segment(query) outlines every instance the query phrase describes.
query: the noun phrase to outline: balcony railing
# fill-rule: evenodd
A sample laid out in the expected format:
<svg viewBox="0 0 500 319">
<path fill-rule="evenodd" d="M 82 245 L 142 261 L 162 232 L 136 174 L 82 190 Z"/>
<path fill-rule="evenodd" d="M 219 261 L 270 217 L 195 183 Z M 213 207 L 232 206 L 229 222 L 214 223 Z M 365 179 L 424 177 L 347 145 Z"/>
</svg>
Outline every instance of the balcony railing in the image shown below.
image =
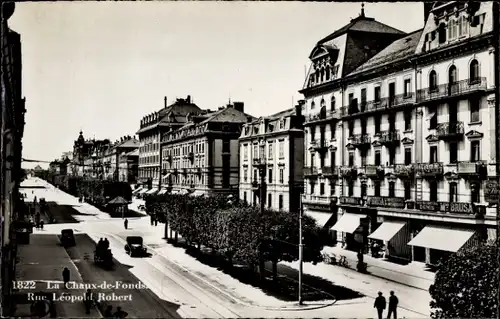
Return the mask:
<svg viewBox="0 0 500 319">
<path fill-rule="evenodd" d="M 400 134 L 399 132 L 394 130 L 389 130 L 391 131 L 384 131 L 380 132 L 380 137 L 379 141 L 380 143 L 385 145 L 392 144 L 396 144 L 400 143 Z"/>
<path fill-rule="evenodd" d="M 417 163 L 415 167 L 415 172 L 422 177 L 435 177 L 443 175 L 443 164 L 441 163 Z"/>
<path fill-rule="evenodd" d="M 441 123 L 436 126 L 436 135 L 441 139 L 450 139 L 459 138 L 463 137 L 464 133 L 464 127 L 463 122 L 447 122 L 445 123 Z"/>
<path fill-rule="evenodd" d="M 356 134 L 354 135 L 353 135 L 348 138 L 351 145 L 356 146 L 360 146 L 367 145 L 371 143 L 371 139 L 370 135 L 366 134 Z"/>
<path fill-rule="evenodd" d="M 383 166 L 371 165 L 365 165 L 359 170 L 363 173 L 368 177 L 383 177 L 385 173 L 385 169 Z"/>
<path fill-rule="evenodd" d="M 484 77 L 474 79 L 468 79 L 453 83 L 448 83 L 439 85 L 435 87 L 430 87 L 423 89 L 419 90 L 417 94 L 417 102 L 423 102 L 428 101 L 435 100 L 448 97 L 457 96 L 474 92 L 486 90 L 487 86 L 486 78 Z"/>
<path fill-rule="evenodd" d="M 353 178 L 357 178 L 357 169 L 356 167 L 348 166 L 343 166 L 339 168 L 339 173 L 340 177 L 345 178 L 351 179 Z"/>
<path fill-rule="evenodd" d="M 377 100 L 367 101 L 362 101 L 358 103 L 352 103 L 351 105 L 345 106 L 341 108 L 341 116 L 348 116 L 381 110 L 385 110 L 387 109 L 405 105 L 412 104 L 415 102 L 414 96 L 412 92 L 411 92 L 383 98 Z"/>
<path fill-rule="evenodd" d="M 406 165 L 404 164 L 396 164 L 394 167 L 394 175 L 401 177 L 409 178 L 413 176 L 415 171 L 415 168 L 413 164 Z"/>
<path fill-rule="evenodd" d="M 315 167 L 304 167 L 304 171 L 303 169 L 304 175 L 306 177 L 310 176 L 314 176 L 318 175 L 318 169 Z"/>
<path fill-rule="evenodd" d="M 253 161 L 253 165 L 256 166 L 266 165 L 266 162 L 265 158 L 254 158 Z"/>
<path fill-rule="evenodd" d="M 311 141 L 311 146 L 314 150 L 321 151 L 327 149 L 329 145 L 328 146 L 328 142 L 324 139 L 318 139 L 320 140 L 315 140 Z"/>
<path fill-rule="evenodd" d="M 338 176 L 338 167 L 332 167 L 324 166 L 326 167 L 322 167 L 319 172 L 320 173 L 324 176 L 327 177 L 334 177 Z"/>
<path fill-rule="evenodd" d="M 486 176 L 487 174 L 487 168 L 485 163 L 481 162 L 459 162 L 457 166 L 457 174 L 461 175 L 470 176 L 482 175 Z"/>
<path fill-rule="evenodd" d="M 338 110 L 330 110 L 321 112 L 314 114 L 310 114 L 306 119 L 308 120 L 305 122 L 312 122 L 324 120 L 327 120 L 340 117 L 339 116 L 339 114 Z"/>
</svg>

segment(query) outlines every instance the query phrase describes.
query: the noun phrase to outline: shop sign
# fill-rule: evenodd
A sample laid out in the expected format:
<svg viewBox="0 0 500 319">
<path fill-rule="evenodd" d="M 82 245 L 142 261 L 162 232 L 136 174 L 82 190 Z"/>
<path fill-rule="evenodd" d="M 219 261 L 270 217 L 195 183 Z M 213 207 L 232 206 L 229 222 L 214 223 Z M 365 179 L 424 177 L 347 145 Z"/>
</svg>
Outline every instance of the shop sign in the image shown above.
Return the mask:
<svg viewBox="0 0 500 319">
<path fill-rule="evenodd" d="M 340 204 L 358 205 L 361 206 L 363 205 L 363 199 L 358 197 L 349 197 L 343 196 L 341 197 L 340 198 Z"/>
<path fill-rule="evenodd" d="M 443 174 L 443 167 L 442 163 L 421 163 L 417 164 L 415 169 L 419 174 L 427 176 L 428 175 L 432 175 Z"/>
<path fill-rule="evenodd" d="M 416 203 L 416 209 L 425 211 L 444 212 L 453 213 L 468 214 L 473 214 L 474 212 L 473 206 L 471 203 L 463 202 L 438 202 L 424 201 L 420 201 Z"/>
<path fill-rule="evenodd" d="M 485 183 L 485 187 L 484 192 L 485 200 L 490 203 L 497 203 L 499 199 L 499 190 L 498 183 L 495 181 L 488 181 L 486 182 Z"/>
<path fill-rule="evenodd" d="M 328 204 L 306 204 L 308 208 L 308 209 L 312 210 L 321 211 L 330 211 L 330 205 Z"/>
<path fill-rule="evenodd" d="M 376 207 L 397 208 L 403 209 L 405 206 L 405 199 L 400 197 L 386 197 L 372 196 L 368 196 L 367 201 L 367 206 Z"/>
</svg>

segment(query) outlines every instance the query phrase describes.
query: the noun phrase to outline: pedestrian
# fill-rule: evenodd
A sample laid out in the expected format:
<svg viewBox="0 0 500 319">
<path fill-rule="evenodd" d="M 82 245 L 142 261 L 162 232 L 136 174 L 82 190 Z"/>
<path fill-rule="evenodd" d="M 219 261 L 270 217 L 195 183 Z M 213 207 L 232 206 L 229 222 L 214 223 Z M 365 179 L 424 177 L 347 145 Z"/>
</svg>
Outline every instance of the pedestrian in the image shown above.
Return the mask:
<svg viewBox="0 0 500 319">
<path fill-rule="evenodd" d="M 382 296 L 382 292 L 378 292 L 378 296 L 375 300 L 374 306 L 377 310 L 378 315 L 378 319 L 382 319 L 384 309 L 386 308 L 386 301 L 385 297 Z"/>
<path fill-rule="evenodd" d="M 64 284 L 64 288 L 67 289 L 67 285 L 70 280 L 70 270 L 66 267 L 65 267 L 62 273 Z"/>
<path fill-rule="evenodd" d="M 397 319 L 397 314 L 398 298 L 395 296 L 394 291 L 390 291 L 389 303 L 388 312 L 388 317 L 386 318 L 390 319 L 392 312 L 394 315 L 394 319 Z"/>
<path fill-rule="evenodd" d="M 106 237 L 104 240 L 104 246 L 106 250 L 109 249 L 110 244 L 109 243 L 108 239 Z"/>
<path fill-rule="evenodd" d="M 92 303 L 93 300 L 92 295 L 91 289 L 87 289 L 86 293 L 85 294 L 85 298 L 84 302 L 85 304 L 86 314 L 90 314 L 90 310 Z"/>
<path fill-rule="evenodd" d="M 114 318 L 121 319 L 126 318 L 124 317 L 128 316 L 128 313 L 122 310 L 121 307 L 117 307 L 117 310 L 113 315 Z"/>
<path fill-rule="evenodd" d="M 125 219 L 124 224 L 124 228 L 127 229 L 128 229 L 128 219 Z"/>
<path fill-rule="evenodd" d="M 113 318 L 113 311 L 112 313 L 113 307 L 110 305 L 109 304 L 106 308 L 106 310 L 104 312 L 104 318 L 109 319 Z"/>
<path fill-rule="evenodd" d="M 154 217 L 152 213 L 150 216 L 151 227 L 152 225 L 153 227 L 154 221 Z"/>
<path fill-rule="evenodd" d="M 158 218 L 155 218 L 155 226 L 159 225 L 158 224 Z"/>
</svg>

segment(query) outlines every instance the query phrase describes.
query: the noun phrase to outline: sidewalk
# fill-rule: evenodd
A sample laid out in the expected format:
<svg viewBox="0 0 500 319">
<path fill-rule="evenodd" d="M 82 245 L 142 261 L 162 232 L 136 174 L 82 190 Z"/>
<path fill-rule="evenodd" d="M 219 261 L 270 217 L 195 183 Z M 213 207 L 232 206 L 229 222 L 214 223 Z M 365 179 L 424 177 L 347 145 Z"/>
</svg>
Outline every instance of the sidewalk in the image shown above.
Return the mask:
<svg viewBox="0 0 500 319">
<path fill-rule="evenodd" d="M 18 250 L 19 263 L 17 264 L 16 279 L 18 283 L 22 283 L 26 289 L 21 289 L 15 293 L 17 302 L 15 317 L 24 316 L 29 316 L 32 300 L 29 300 L 28 293 L 43 292 L 53 294 L 57 298 L 78 298 L 78 301 L 55 301 L 57 317 L 80 318 L 91 318 L 102 317 L 98 310 L 92 309 L 90 314 L 86 314 L 84 305 L 81 299 L 86 291 L 77 289 L 65 290 L 62 284 L 62 271 L 66 266 L 70 271 L 70 280 L 81 283 L 83 281 L 75 266 L 60 243 L 59 238 L 55 235 L 30 234 L 30 245 L 19 245 Z M 35 286 L 31 286 L 34 281 Z"/>
<path fill-rule="evenodd" d="M 382 278 L 405 285 L 423 290 L 428 291 L 430 285 L 434 283 L 435 274 L 431 272 L 426 271 L 418 266 L 410 264 L 408 265 L 401 265 L 373 257 L 366 254 L 364 256 L 364 261 L 368 266 L 368 271 L 370 275 Z M 323 252 L 329 254 L 334 254 L 338 257 L 341 256 L 345 256 L 351 266 L 351 268 L 356 269 L 357 261 L 357 256 L 356 252 L 343 249 L 339 247 L 325 247 Z"/>
</svg>

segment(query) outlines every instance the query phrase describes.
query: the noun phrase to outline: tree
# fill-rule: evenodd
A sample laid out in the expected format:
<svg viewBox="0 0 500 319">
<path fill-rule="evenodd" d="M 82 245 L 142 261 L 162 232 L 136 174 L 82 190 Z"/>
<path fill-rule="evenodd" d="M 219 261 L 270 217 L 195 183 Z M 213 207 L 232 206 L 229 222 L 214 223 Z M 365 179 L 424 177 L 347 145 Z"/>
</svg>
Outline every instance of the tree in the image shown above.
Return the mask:
<svg viewBox="0 0 500 319">
<path fill-rule="evenodd" d="M 498 251 L 498 243 L 496 244 L 486 244 L 454 254 L 439 265 L 439 269 L 436 274 L 435 283 L 430 287 L 429 291 L 433 300 L 431 303 L 431 318 L 488 318 L 497 317 L 498 293 L 499 286 Z"/>
</svg>

